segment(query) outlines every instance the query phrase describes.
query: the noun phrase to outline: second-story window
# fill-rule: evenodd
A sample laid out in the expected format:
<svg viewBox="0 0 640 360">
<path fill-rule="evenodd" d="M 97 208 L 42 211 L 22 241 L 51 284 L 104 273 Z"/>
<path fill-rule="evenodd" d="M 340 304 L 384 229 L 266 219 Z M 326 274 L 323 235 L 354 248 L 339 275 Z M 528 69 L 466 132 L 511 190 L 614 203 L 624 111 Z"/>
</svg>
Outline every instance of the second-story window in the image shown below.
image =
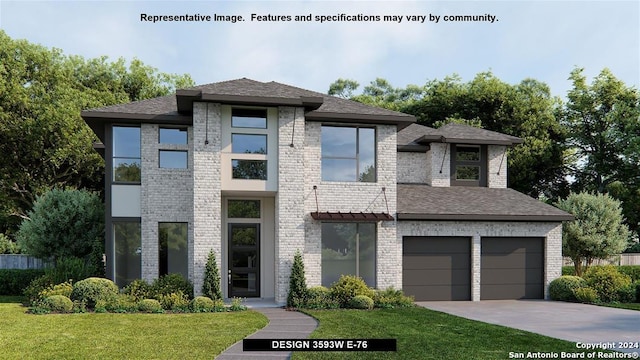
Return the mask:
<svg viewBox="0 0 640 360">
<path fill-rule="evenodd" d="M 358 127 L 326 126 L 322 126 L 321 132 L 322 176 L 322 180 L 327 181 L 366 182 L 376 182 L 376 137 L 374 128 Z"/>
<path fill-rule="evenodd" d="M 159 168 L 184 169 L 188 168 L 188 150 L 183 146 L 188 144 L 188 133 L 186 128 L 159 128 L 159 143 L 161 148 L 159 151 Z"/>
<path fill-rule="evenodd" d="M 231 153 L 233 154 L 231 163 L 232 167 L 232 179 L 255 180 L 267 180 L 267 156 L 268 152 L 267 145 L 268 141 L 267 128 L 267 111 L 264 109 L 256 109 L 232 108 L 231 127 Z"/>
<path fill-rule="evenodd" d="M 141 136 L 139 127 L 113 126 L 113 182 L 136 183 L 140 183 L 141 179 L 141 158 L 140 143 Z"/>
<path fill-rule="evenodd" d="M 487 172 L 486 159 L 486 146 L 478 145 L 451 144 L 451 185 L 456 186 L 486 186 L 486 176 Z"/>
</svg>

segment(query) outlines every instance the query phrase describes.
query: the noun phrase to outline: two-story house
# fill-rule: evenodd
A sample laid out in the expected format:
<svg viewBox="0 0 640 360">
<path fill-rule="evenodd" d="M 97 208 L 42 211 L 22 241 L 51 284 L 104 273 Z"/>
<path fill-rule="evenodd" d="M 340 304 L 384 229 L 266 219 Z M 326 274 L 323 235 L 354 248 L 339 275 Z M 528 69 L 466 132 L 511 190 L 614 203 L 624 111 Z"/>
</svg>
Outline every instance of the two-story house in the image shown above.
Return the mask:
<svg viewBox="0 0 640 360">
<path fill-rule="evenodd" d="M 308 285 L 329 285 L 343 274 L 359 275 L 372 287 L 401 289 L 418 300 L 471 300 L 545 297 L 547 285 L 561 273 L 561 222 L 572 218 L 569 214 L 507 188 L 507 147 L 523 142 L 519 138 L 453 123 L 437 130 L 416 124 L 412 116 L 274 82 L 263 83 L 245 78 L 178 90 L 175 95 L 84 111 L 81 115 L 103 143 L 98 148 L 106 162 L 106 247 L 107 273 L 120 287 L 137 278 L 151 280 L 166 273 L 180 273 L 192 280 L 197 293 L 201 289 L 207 255 L 213 248 L 221 268 L 225 297 L 253 297 L 285 302 L 294 252 L 303 252 Z"/>
</svg>

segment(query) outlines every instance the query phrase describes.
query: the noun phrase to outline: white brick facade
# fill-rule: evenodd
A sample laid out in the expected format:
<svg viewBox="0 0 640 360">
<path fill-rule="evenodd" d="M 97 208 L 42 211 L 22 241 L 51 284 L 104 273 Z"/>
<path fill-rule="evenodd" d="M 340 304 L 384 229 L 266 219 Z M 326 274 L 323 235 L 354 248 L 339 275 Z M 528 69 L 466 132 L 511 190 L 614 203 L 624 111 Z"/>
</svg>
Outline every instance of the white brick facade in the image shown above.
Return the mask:
<svg viewBox="0 0 640 360">
<path fill-rule="evenodd" d="M 548 298 L 548 286 L 551 281 L 561 275 L 562 265 L 562 224 L 555 222 L 484 222 L 462 221 L 400 221 L 398 225 L 398 242 L 402 248 L 402 237 L 407 236 L 460 236 L 472 238 L 472 265 L 471 290 L 472 300 L 476 301 L 480 300 L 481 241 L 482 237 L 544 237 L 545 261 L 544 281 L 545 285 L 545 298 Z"/>
<path fill-rule="evenodd" d="M 428 164 L 429 171 L 427 172 L 431 175 L 428 184 L 435 187 L 446 187 L 450 186 L 450 152 L 450 144 L 446 143 L 432 143 L 430 149 L 427 153 L 428 160 L 431 164 Z"/>
<path fill-rule="evenodd" d="M 397 179 L 398 183 L 415 183 L 424 184 L 429 182 L 430 172 L 430 165 L 427 154 L 423 152 L 397 152 Z"/>
<path fill-rule="evenodd" d="M 489 145 L 487 150 L 488 174 L 487 180 L 488 178 L 487 186 L 491 188 L 507 188 L 507 158 L 506 153 L 507 149 L 506 146 L 501 146 Z"/>
</svg>

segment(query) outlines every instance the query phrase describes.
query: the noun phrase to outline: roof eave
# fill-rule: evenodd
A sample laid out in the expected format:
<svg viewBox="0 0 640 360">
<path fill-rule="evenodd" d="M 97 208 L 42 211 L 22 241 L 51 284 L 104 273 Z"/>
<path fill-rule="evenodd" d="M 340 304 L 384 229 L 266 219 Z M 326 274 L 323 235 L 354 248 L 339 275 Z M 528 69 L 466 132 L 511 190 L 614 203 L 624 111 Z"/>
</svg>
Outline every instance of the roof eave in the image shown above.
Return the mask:
<svg viewBox="0 0 640 360">
<path fill-rule="evenodd" d="M 305 119 L 309 121 L 333 121 L 351 123 L 385 124 L 392 125 L 397 125 L 399 131 L 400 130 L 412 124 L 416 121 L 415 117 L 408 115 L 404 116 L 400 115 L 383 115 L 361 114 L 315 111 L 311 111 L 305 115 Z"/>
<path fill-rule="evenodd" d="M 456 221 L 461 221 L 465 220 L 470 221 L 499 221 L 522 222 L 555 222 L 570 221 L 575 219 L 575 217 L 569 214 L 563 215 L 559 214 L 555 215 L 521 215 L 499 214 L 431 214 L 409 213 L 397 213 L 397 220 L 433 220 Z"/>
<path fill-rule="evenodd" d="M 416 152 L 425 153 L 430 150 L 430 146 L 428 145 L 406 144 L 408 145 L 398 145 L 397 147 L 397 151 L 400 152 Z"/>
<path fill-rule="evenodd" d="M 473 139 L 474 138 L 448 138 L 443 136 L 435 135 L 425 135 L 414 141 L 422 144 L 427 144 L 435 142 L 448 143 L 466 144 L 483 145 L 498 145 L 511 146 L 523 143 L 523 140 L 518 138 L 506 140 L 507 139 L 501 140 Z"/>
<path fill-rule="evenodd" d="M 308 110 L 312 111 L 317 109 L 323 104 L 324 100 L 322 97 L 273 97 L 251 96 L 223 94 L 212 94 L 204 93 L 200 90 L 176 90 L 177 111 L 180 113 L 188 114 L 193 112 L 193 102 L 197 101 L 214 102 L 233 105 L 266 106 L 301 106 Z"/>
<path fill-rule="evenodd" d="M 86 110 L 81 112 L 81 116 L 88 125 L 101 141 L 105 142 L 104 135 L 104 123 L 138 124 L 148 122 L 154 122 L 175 125 L 192 125 L 192 117 L 188 115 L 174 114 L 146 114 L 132 113 L 110 112 L 104 112 L 98 111 Z"/>
</svg>

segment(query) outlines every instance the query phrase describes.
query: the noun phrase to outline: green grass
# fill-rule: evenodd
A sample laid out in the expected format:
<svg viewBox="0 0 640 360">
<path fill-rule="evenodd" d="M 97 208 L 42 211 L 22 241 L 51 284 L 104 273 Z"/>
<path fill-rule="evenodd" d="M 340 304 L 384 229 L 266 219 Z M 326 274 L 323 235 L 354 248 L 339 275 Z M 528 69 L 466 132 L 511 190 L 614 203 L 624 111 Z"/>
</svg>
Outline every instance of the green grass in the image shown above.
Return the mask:
<svg viewBox="0 0 640 360">
<path fill-rule="evenodd" d="M 360 310 L 323 310 L 305 311 L 320 321 L 318 329 L 312 333 L 311 338 L 397 338 L 397 352 L 300 352 L 294 353 L 293 359 L 377 359 L 508 359 L 510 352 L 522 353 L 533 352 L 567 352 L 572 353 L 579 352 L 574 343 L 515 329 L 479 322 L 421 308 L 364 311 Z"/>
<path fill-rule="evenodd" d="M 604 304 L 599 304 L 597 305 L 615 308 L 618 308 L 632 310 L 640 311 L 640 303 L 608 303 Z"/>
<path fill-rule="evenodd" d="M 21 297 L 0 297 L 0 343 L 2 347 L 0 358 L 13 359 L 212 359 L 229 346 L 266 325 L 268 321 L 261 313 L 251 311 L 228 313 L 182 314 L 79 314 L 37 315 L 25 314 L 26 308 L 19 304 Z"/>
</svg>

